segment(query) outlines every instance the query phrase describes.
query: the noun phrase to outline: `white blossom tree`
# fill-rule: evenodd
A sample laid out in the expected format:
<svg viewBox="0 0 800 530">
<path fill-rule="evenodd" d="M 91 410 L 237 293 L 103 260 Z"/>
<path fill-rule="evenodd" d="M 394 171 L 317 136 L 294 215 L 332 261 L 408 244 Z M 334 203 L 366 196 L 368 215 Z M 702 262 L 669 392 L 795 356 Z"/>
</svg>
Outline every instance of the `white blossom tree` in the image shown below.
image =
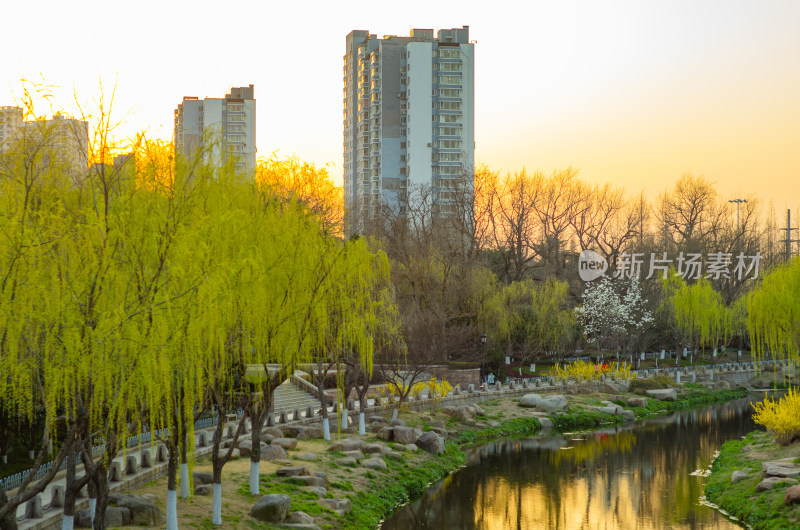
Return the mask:
<svg viewBox="0 0 800 530">
<path fill-rule="evenodd" d="M 585 339 L 597 345 L 599 351 L 610 350 L 617 352 L 617 357 L 636 345 L 638 337 L 653 323 L 653 316 L 646 303 L 638 280 L 635 276 L 628 279 L 613 279 L 605 277 L 587 287 L 582 296 L 583 304 L 575 309 L 577 318 L 583 326 Z"/>
</svg>

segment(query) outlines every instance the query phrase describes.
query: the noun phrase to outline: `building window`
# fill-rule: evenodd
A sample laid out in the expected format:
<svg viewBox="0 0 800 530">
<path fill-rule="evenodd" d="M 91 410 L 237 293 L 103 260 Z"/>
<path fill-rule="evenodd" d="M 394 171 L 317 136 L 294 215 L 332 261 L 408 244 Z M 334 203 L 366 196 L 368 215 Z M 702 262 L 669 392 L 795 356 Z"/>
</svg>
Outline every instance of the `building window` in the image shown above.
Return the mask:
<svg viewBox="0 0 800 530">
<path fill-rule="evenodd" d="M 462 72 L 462 65 L 459 63 L 441 63 L 439 66 L 439 70 L 442 72 Z"/>
<path fill-rule="evenodd" d="M 448 149 L 459 149 L 463 146 L 461 140 L 439 140 L 438 143 L 439 143 L 438 147 Z"/>
<path fill-rule="evenodd" d="M 439 48 L 439 57 L 442 58 L 454 59 L 459 57 L 460 49 L 444 48 Z"/>
<path fill-rule="evenodd" d="M 455 127 L 440 127 L 439 130 L 439 135 L 448 136 L 460 136 L 461 131 L 459 128 Z"/>
<path fill-rule="evenodd" d="M 439 122 L 442 123 L 461 123 L 462 121 L 462 116 L 460 115 L 446 115 L 440 114 L 439 117 Z"/>
<path fill-rule="evenodd" d="M 459 101 L 443 101 L 439 103 L 439 108 L 442 110 L 453 110 L 458 111 L 462 110 L 462 103 Z"/>
</svg>

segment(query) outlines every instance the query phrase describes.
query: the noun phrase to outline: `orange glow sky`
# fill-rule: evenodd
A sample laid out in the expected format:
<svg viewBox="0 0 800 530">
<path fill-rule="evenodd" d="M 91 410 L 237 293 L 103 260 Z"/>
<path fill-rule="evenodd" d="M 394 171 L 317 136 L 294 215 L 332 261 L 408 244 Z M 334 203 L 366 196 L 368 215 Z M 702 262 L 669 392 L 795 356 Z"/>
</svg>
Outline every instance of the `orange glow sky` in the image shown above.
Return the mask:
<svg viewBox="0 0 800 530">
<path fill-rule="evenodd" d="M 502 170 L 579 167 L 585 179 L 624 186 L 630 193 L 644 189 L 652 198 L 688 170 L 712 179 L 726 198 L 752 193 L 773 202 L 780 215 L 800 207 L 800 23 L 800 1 L 552 2 L 421 2 L 239 2 L 224 9 L 219 2 L 166 2 L 147 0 L 134 4 L 43 0 L 33 12 L 21 2 L 6 3 L 2 10 L 4 44 L 0 62 L 0 105 L 11 105 L 21 92 L 20 78 L 40 79 L 57 86 L 53 91 L 59 105 L 73 111 L 73 88 L 86 100 L 96 93 L 99 77 L 107 84 L 118 82 L 116 109 L 131 112 L 121 132 L 126 135 L 147 127 L 150 135 L 167 139 L 172 135 L 172 112 L 183 96 L 220 97 L 232 86 L 255 84 L 258 113 L 258 155 L 295 155 L 318 164 L 333 163 L 332 174 L 341 182 L 342 146 L 342 60 L 347 32 L 364 28 L 374 33 L 407 35 L 411 27 L 439 29 L 469 25 L 472 39 L 476 40 L 476 160 Z"/>
</svg>

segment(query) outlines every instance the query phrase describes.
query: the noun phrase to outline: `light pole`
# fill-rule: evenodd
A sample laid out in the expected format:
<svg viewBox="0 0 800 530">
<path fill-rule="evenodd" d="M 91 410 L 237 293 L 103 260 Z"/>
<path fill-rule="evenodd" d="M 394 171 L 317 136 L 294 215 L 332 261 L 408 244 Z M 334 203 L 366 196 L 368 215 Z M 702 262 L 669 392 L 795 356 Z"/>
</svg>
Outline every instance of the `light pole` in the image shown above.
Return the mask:
<svg viewBox="0 0 800 530">
<path fill-rule="evenodd" d="M 745 203 L 749 202 L 745 199 L 737 199 L 727 201 L 730 203 L 736 203 L 737 205 L 737 236 L 738 238 L 740 227 L 739 217 L 740 211 L 739 213 L 741 203 Z"/>
<path fill-rule="evenodd" d="M 484 381 L 485 375 L 485 350 L 487 337 L 485 333 L 480 336 L 481 348 L 481 366 L 480 375 L 481 383 L 485 382 Z"/>
</svg>

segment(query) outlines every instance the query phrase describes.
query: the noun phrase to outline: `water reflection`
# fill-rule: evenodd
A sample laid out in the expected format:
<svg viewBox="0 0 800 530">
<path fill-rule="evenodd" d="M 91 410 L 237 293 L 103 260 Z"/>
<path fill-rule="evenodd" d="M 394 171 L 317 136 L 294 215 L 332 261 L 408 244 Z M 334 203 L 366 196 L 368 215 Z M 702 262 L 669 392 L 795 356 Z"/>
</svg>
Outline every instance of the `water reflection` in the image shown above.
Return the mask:
<svg viewBox="0 0 800 530">
<path fill-rule="evenodd" d="M 697 529 L 708 528 L 721 529 L 738 527 L 713 510 L 698 503 L 704 484 L 703 478 L 689 475 L 697 469 L 708 467 L 715 451 L 727 440 L 739 438 L 754 428 L 750 416 L 749 398 L 700 410 L 686 411 L 627 426 L 576 435 L 558 435 L 491 443 L 472 450 L 469 456 L 469 466 L 431 488 L 423 499 L 405 506 L 382 525 L 385 530 L 416 528 L 510 529 L 635 529 L 668 528 Z"/>
</svg>

